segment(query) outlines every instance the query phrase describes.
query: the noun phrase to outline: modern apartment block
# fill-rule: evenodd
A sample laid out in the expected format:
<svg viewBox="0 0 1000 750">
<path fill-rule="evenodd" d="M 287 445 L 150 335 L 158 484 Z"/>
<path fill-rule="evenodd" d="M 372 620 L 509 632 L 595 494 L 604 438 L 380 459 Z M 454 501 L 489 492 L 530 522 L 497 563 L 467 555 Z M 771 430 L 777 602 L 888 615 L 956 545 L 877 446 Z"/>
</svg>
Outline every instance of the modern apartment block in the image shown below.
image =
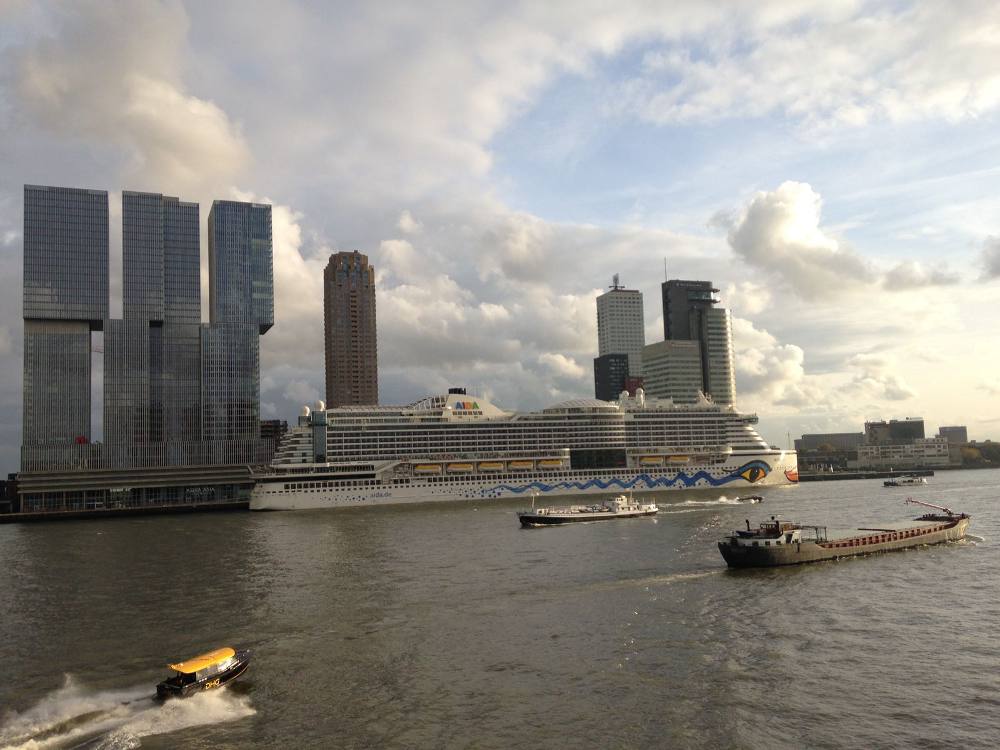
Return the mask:
<svg viewBox="0 0 1000 750">
<path fill-rule="evenodd" d="M 366 255 L 355 251 L 333 253 L 324 271 L 324 324 L 326 401 L 328 408 L 350 405 L 378 405 L 378 373 L 375 272 Z"/>
<path fill-rule="evenodd" d="M 619 283 L 619 276 L 615 273 L 610 290 L 597 297 L 598 356 L 610 354 L 628 354 L 628 376 L 642 376 L 642 349 L 645 344 L 644 333 L 644 317 L 642 292 L 632 289 L 627 289 Z"/>
<path fill-rule="evenodd" d="M 270 206 L 217 200 L 209 217 L 211 323 L 201 323 L 199 205 L 159 194 L 124 191 L 122 195 L 123 318 L 109 318 L 108 281 L 108 193 L 101 191 L 25 186 L 24 295 L 25 351 L 24 420 L 20 490 L 25 510 L 97 508 L 108 502 L 141 504 L 234 496 L 246 480 L 246 465 L 266 461 L 271 447 L 260 439 L 259 400 L 259 337 L 274 324 Z M 91 441 L 91 334 L 95 329 L 104 331 L 103 441 Z"/>
</svg>

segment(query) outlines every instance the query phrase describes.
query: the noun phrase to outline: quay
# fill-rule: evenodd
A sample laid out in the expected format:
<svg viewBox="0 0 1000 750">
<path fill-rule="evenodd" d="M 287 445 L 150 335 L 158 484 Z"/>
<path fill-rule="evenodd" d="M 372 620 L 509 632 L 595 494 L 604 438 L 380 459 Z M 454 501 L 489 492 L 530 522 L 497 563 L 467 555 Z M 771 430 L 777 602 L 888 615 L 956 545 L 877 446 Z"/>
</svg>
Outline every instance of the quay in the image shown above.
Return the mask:
<svg viewBox="0 0 1000 750">
<path fill-rule="evenodd" d="M 866 470 L 805 473 L 799 472 L 799 482 L 869 479 L 891 478 L 905 476 L 934 476 L 934 470 L 928 469 L 917 469 L 913 470 Z"/>
</svg>

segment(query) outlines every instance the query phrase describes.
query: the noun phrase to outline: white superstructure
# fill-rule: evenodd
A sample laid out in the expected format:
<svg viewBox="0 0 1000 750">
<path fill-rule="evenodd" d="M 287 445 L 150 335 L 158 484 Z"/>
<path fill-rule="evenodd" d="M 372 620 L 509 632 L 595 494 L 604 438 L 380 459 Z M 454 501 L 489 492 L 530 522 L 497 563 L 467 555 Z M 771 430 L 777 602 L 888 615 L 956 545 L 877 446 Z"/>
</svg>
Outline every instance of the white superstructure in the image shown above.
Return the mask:
<svg viewBox="0 0 1000 750">
<path fill-rule="evenodd" d="M 311 411 L 305 407 L 297 425 L 286 434 L 269 469 L 257 471 L 250 507 L 255 510 L 303 509 L 448 500 L 598 494 L 622 489 L 638 492 L 786 484 L 797 479 L 796 453 L 770 448 L 753 428 L 756 418 L 702 399 L 698 404 L 680 406 L 667 399 L 646 399 L 641 388 L 633 399 L 624 394 L 618 402 L 583 399 L 566 401 L 537 412 L 507 413 L 483 398 L 466 395 L 460 388 L 446 395 L 434 396 L 406 406 L 344 407 Z"/>
</svg>

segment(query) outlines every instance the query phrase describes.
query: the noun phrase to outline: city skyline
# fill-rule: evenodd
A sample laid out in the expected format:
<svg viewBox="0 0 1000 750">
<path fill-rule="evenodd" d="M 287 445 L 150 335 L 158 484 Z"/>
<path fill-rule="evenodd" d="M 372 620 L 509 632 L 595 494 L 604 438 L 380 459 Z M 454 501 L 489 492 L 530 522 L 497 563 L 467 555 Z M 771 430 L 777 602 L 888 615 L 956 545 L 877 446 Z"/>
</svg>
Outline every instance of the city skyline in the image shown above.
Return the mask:
<svg viewBox="0 0 1000 750">
<path fill-rule="evenodd" d="M 970 439 L 989 438 L 1000 417 L 993 405 L 1000 390 L 988 312 L 1000 301 L 1000 243 L 996 121 L 1000 107 L 993 69 L 999 43 L 985 31 L 1000 22 L 992 4 L 968 4 L 961 13 L 922 4 L 766 4 L 712 8 L 700 4 L 571 13 L 557 6 L 533 12 L 469 4 L 458 14 L 400 6 L 385 14 L 360 8 L 347 24 L 328 21 L 306 5 L 288 4 L 269 33 L 227 6 L 175 2 L 127 5 L 111 12 L 98 2 L 13 4 L 0 9 L 0 60 L 9 74 L 0 81 L 0 157 L 0 390 L 0 469 L 15 470 L 21 431 L 23 184 L 111 187 L 111 317 L 122 317 L 121 226 L 114 186 L 160 191 L 206 205 L 216 198 L 274 203 L 274 328 L 260 341 L 262 417 L 289 418 L 323 394 L 322 268 L 331 253 L 359 247 L 378 270 L 381 397 L 402 403 L 456 385 L 479 386 L 505 407 L 528 409 L 593 392 L 594 298 L 615 271 L 648 299 L 657 299 L 665 257 L 670 278 L 713 279 L 732 315 L 738 409 L 760 413 L 762 434 L 783 446 L 786 433 L 841 432 L 869 419 L 923 414 L 930 424 L 968 426 Z M 207 229 L 202 222 L 202 312 L 207 313 Z M 646 319 L 646 342 L 659 340 L 664 321 L 657 315 Z"/>
</svg>

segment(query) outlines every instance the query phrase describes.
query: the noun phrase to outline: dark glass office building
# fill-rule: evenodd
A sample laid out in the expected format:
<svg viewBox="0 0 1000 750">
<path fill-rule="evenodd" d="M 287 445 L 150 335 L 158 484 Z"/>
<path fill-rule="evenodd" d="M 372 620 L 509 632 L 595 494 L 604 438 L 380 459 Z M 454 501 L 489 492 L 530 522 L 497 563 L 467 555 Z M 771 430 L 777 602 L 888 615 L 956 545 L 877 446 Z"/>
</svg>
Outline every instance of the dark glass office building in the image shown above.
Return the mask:
<svg viewBox="0 0 1000 750">
<path fill-rule="evenodd" d="M 629 356 L 624 353 L 610 353 L 594 358 L 595 398 L 612 402 L 618 399 L 622 391 L 626 389 L 626 381 L 629 377 Z"/>
<path fill-rule="evenodd" d="M 108 277 L 108 197 L 105 191 L 26 185 L 24 189 L 24 253 L 23 278 L 24 360 L 22 446 L 43 455 L 52 451 L 63 452 L 70 446 L 89 443 L 91 436 L 91 331 L 101 330 L 109 308 Z"/>
<path fill-rule="evenodd" d="M 213 292 L 212 324 L 201 324 L 199 205 L 154 193 L 124 192 L 122 196 L 123 262 L 123 319 L 108 318 L 108 205 L 106 192 L 25 186 L 24 293 L 25 359 L 22 472 L 34 473 L 36 486 L 44 472 L 92 470 L 117 471 L 210 465 L 245 465 L 267 461 L 272 446 L 261 441 L 259 415 L 259 336 L 273 324 L 273 305 L 270 206 L 217 201 L 210 215 L 210 279 Z M 104 435 L 102 443 L 91 445 L 91 330 L 104 330 Z M 156 480 L 174 485 L 141 491 L 142 498 L 178 497 L 178 481 L 168 473 Z M 34 497 L 29 506 L 49 503 L 51 493 Z M 58 480 L 61 487 L 72 485 L 71 480 Z"/>
<path fill-rule="evenodd" d="M 682 280 L 667 280 L 661 286 L 663 311 L 664 341 L 698 341 L 700 346 L 702 386 L 701 390 L 719 404 L 732 405 L 735 401 L 735 375 L 731 317 L 728 310 L 716 307 L 719 301 L 715 296 L 719 291 L 708 281 Z"/>
</svg>

